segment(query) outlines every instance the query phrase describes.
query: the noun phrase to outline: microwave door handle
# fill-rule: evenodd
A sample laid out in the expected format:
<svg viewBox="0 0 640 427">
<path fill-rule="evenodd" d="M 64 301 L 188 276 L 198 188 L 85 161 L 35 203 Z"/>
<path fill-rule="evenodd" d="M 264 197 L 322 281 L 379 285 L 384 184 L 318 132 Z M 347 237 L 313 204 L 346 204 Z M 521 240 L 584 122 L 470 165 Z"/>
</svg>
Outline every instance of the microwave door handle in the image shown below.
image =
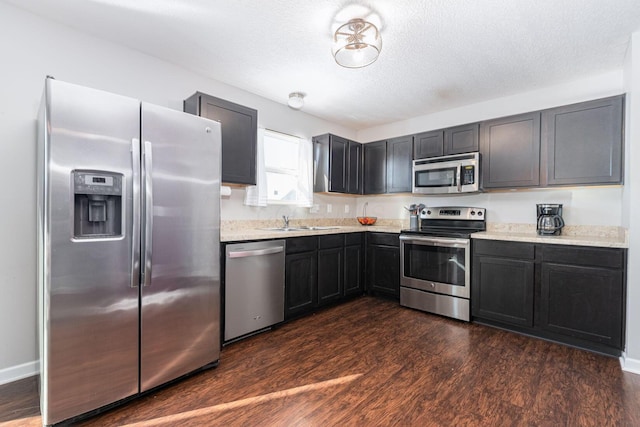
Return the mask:
<svg viewBox="0 0 640 427">
<path fill-rule="evenodd" d="M 458 163 L 456 172 L 457 188 L 457 192 L 460 193 L 462 192 L 461 175 L 461 163 Z"/>
</svg>

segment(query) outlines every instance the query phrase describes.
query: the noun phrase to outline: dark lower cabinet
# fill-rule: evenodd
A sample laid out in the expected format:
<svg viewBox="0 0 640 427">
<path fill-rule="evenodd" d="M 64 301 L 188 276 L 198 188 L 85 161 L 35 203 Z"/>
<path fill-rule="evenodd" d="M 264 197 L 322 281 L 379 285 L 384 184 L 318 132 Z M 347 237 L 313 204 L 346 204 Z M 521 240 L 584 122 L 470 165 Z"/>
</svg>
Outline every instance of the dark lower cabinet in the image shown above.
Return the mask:
<svg viewBox="0 0 640 427">
<path fill-rule="evenodd" d="M 534 295 L 534 262 L 527 260 L 509 259 L 486 256 L 476 256 L 473 265 L 474 282 L 483 284 L 472 288 L 472 310 L 475 316 L 491 319 L 509 324 L 533 327 Z"/>
<path fill-rule="evenodd" d="M 563 248 L 555 245 L 545 245 L 541 247 L 540 304 L 539 327 L 546 331 L 621 349 L 623 348 L 623 339 L 625 314 L 625 281 L 626 251 L 621 249 L 578 247 Z"/>
<path fill-rule="evenodd" d="M 620 355 L 624 345 L 626 249 L 620 249 L 478 240 L 474 240 L 473 248 L 472 315 L 475 320 L 608 354 Z"/>
<path fill-rule="evenodd" d="M 311 311 L 317 306 L 317 237 L 300 237 L 287 239 L 286 244 L 285 271 L 285 320 Z"/>
<path fill-rule="evenodd" d="M 364 233 L 347 233 L 316 236 L 294 237 L 286 240 L 285 275 L 285 319 L 289 319 L 313 312 L 319 307 L 344 300 L 349 297 L 363 294 L 364 290 L 363 282 L 364 262 L 363 251 Z"/>
<path fill-rule="evenodd" d="M 372 294 L 391 298 L 395 299 L 399 299 L 400 277 L 400 258 L 399 235 L 392 233 L 367 233 L 367 253 L 366 260 L 368 291 Z"/>
<path fill-rule="evenodd" d="M 364 273 L 364 262 L 365 260 L 363 247 L 364 237 L 364 233 L 350 233 L 345 236 L 344 261 L 344 279 L 343 296 L 347 297 L 351 296 L 362 295 L 364 290 L 363 287 L 364 283 L 363 279 Z"/>
<path fill-rule="evenodd" d="M 343 294 L 344 272 L 344 234 L 331 235 L 319 236 L 318 264 L 317 281 L 318 305 L 321 306 L 341 299 Z"/>
</svg>

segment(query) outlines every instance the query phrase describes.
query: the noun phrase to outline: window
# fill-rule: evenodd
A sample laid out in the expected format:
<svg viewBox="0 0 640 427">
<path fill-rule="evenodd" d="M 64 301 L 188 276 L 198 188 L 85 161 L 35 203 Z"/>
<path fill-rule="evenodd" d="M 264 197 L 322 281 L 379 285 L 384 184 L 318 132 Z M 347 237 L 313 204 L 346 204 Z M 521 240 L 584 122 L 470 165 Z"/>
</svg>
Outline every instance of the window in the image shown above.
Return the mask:
<svg viewBox="0 0 640 427">
<path fill-rule="evenodd" d="M 312 206 L 312 146 L 310 141 L 273 131 L 259 129 L 258 135 L 258 164 L 257 173 L 258 177 L 256 186 L 248 189 L 245 204 L 255 206 L 262 206 L 280 204 L 308 207 Z"/>
</svg>

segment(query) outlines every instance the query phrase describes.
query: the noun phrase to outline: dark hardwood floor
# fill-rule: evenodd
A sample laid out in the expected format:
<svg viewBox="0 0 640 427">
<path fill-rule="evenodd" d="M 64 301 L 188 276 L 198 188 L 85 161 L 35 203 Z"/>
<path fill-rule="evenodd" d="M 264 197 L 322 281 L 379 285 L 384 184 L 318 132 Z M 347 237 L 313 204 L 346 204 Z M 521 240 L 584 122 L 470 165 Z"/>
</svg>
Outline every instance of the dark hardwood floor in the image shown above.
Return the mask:
<svg viewBox="0 0 640 427">
<path fill-rule="evenodd" d="M 225 347 L 222 352 L 219 367 L 199 374 L 78 424 L 84 426 L 472 426 L 640 426 L 640 376 L 623 372 L 616 359 L 480 325 L 465 323 L 399 307 L 397 303 L 368 297 L 363 297 Z M 40 426 L 35 379 L 31 378 L 0 387 L 0 425 Z"/>
</svg>

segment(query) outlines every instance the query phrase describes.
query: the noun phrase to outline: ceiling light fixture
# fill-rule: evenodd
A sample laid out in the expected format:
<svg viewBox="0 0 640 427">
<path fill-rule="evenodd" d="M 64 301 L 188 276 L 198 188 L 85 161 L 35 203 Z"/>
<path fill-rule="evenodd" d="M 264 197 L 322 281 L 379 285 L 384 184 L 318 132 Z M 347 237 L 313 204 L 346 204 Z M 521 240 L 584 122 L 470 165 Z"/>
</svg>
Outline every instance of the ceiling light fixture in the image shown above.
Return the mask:
<svg viewBox="0 0 640 427">
<path fill-rule="evenodd" d="M 294 92 L 289 94 L 288 105 L 289 107 L 293 109 L 298 110 L 302 108 L 304 104 L 304 100 L 305 94 L 300 92 Z"/>
<path fill-rule="evenodd" d="M 336 62 L 340 65 L 347 68 L 358 68 L 367 66 L 376 61 L 381 50 L 382 44 L 380 33 L 375 25 L 362 19 L 358 18 L 351 20 L 337 29 L 334 35 L 332 52 Z"/>
</svg>

